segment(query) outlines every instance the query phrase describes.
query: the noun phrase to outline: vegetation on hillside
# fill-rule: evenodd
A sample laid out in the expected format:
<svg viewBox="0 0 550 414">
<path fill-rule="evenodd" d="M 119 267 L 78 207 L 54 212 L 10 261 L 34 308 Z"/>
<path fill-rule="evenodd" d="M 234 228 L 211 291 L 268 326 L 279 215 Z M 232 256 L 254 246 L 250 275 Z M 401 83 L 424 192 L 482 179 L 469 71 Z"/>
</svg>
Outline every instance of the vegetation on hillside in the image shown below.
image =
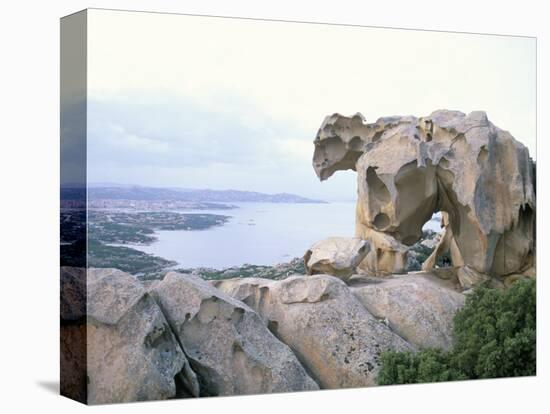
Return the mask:
<svg viewBox="0 0 550 414">
<path fill-rule="evenodd" d="M 206 268 L 176 269 L 182 273 L 188 273 L 195 274 L 207 280 L 216 280 L 234 278 L 238 278 L 255 277 L 276 280 L 281 280 L 292 275 L 305 275 L 306 271 L 303 258 L 293 258 L 290 262 L 277 264 L 272 266 L 264 265 L 243 264 L 242 266 L 236 266 L 219 270 L 218 269 Z"/>
<path fill-rule="evenodd" d="M 88 212 L 88 237 L 103 243 L 130 244 L 149 244 L 156 241 L 155 232 L 161 230 L 203 230 L 226 224 L 230 217 L 225 215 L 194 213 L 164 212 L 118 212 L 98 210 Z"/>
</svg>

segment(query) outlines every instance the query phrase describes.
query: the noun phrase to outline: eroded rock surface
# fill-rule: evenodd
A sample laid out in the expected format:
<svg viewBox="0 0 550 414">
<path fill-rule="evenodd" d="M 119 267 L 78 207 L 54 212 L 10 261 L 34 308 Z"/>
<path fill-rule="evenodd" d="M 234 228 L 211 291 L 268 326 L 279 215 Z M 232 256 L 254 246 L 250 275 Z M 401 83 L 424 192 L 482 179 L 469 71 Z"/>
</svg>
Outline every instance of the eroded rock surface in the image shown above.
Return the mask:
<svg viewBox="0 0 550 414">
<path fill-rule="evenodd" d="M 75 381 L 91 404 L 151 400 L 187 396 L 234 395 L 369 386 L 376 385 L 380 354 L 385 351 L 412 351 L 426 347 L 448 349 L 452 343 L 451 330 L 453 315 L 464 303 L 456 269 L 448 268 L 381 278 L 355 274 L 347 283 L 330 275 L 293 276 L 280 280 L 253 278 L 206 281 L 196 276 L 169 272 L 162 281 L 155 281 L 147 291 L 133 276 L 115 269 L 88 269 L 87 284 L 82 285 L 84 271 L 67 270 L 61 275 L 68 295 L 62 306 L 62 315 L 71 321 L 65 334 L 66 344 L 83 344 L 85 359 L 75 359 L 79 373 L 87 374 L 87 389 L 79 376 Z M 86 286 L 87 311 L 80 306 L 82 286 Z"/>
<path fill-rule="evenodd" d="M 370 246 L 367 241 L 357 238 L 331 237 L 314 244 L 305 254 L 304 259 L 306 270 L 309 275 L 316 274 L 328 274 L 339 278 L 345 281 L 355 272 L 357 267 L 363 260 L 369 251 Z"/>
<path fill-rule="evenodd" d="M 473 112 L 467 115 L 457 111 L 439 110 L 426 117 L 401 116 L 381 118 L 372 124 L 366 123 L 360 113 L 350 118 L 336 114 L 326 117 L 316 137 L 313 165 L 319 179 L 325 180 L 338 170 L 352 169 L 358 172 L 358 195 L 355 236 L 371 242 L 371 252 L 362 264 L 367 270 L 379 273 L 400 273 L 405 268 L 407 247 L 419 240 L 423 224 L 437 211 L 445 212 L 448 216 L 446 235 L 441 241 L 443 248 L 450 249 L 454 267 L 466 265 L 480 274 L 500 277 L 520 272 L 533 265 L 535 203 L 534 166 L 526 147 L 517 141 L 506 131 L 500 129 L 491 123 L 484 112 Z"/>
<path fill-rule="evenodd" d="M 310 378 L 288 346 L 281 342 L 269 331 L 261 318 L 245 304 L 219 291 L 207 282 L 196 276 L 169 272 L 162 281 L 151 286 L 151 292 L 161 307 L 200 380 L 201 395 L 232 395 L 309 390 L 318 389 L 318 385 Z"/>
<path fill-rule="evenodd" d="M 329 275 L 314 275 L 312 276 L 293 276 L 281 281 L 273 281 L 255 278 L 233 279 L 212 282 L 217 288 L 242 301 L 258 312 L 272 332 L 292 349 L 302 363 L 322 388 L 339 388 L 368 386 L 375 385 L 376 376 L 379 369 L 379 357 L 381 352 L 389 350 L 402 351 L 415 349 L 370 313 L 353 294 L 343 281 Z"/>
<path fill-rule="evenodd" d="M 456 278 L 445 280 L 429 272 L 419 272 L 385 278 L 368 278 L 366 283 L 351 287 L 352 292 L 375 317 L 386 320 L 392 330 L 410 343 L 420 348 L 436 348 L 448 350 L 452 345 L 452 331 L 454 314 L 464 305 L 465 296 L 457 291 L 457 282 Z"/>
<path fill-rule="evenodd" d="M 176 380 L 180 380 L 191 394 L 198 394 L 198 383 L 194 374 L 190 369 L 187 360 L 158 305 L 133 276 L 115 269 L 88 269 L 87 274 L 87 364 L 89 381 L 88 386 L 88 403 L 95 404 L 163 399 L 176 396 Z"/>
</svg>

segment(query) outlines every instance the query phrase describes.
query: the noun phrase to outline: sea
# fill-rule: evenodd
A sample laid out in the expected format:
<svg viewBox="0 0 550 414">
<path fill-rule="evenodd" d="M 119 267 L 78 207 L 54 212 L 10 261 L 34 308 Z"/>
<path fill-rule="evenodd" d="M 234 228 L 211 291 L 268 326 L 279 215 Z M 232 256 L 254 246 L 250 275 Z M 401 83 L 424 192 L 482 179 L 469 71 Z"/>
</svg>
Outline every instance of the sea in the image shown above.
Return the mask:
<svg viewBox="0 0 550 414">
<path fill-rule="evenodd" d="M 204 230 L 190 231 L 186 230 L 168 231 L 159 231 L 155 234 L 158 240 L 149 245 L 129 246 L 135 249 L 177 262 L 178 266 L 187 268 L 204 267 L 220 269 L 247 264 L 270 265 L 287 262 L 296 257 L 302 257 L 309 247 L 316 242 L 331 236 L 353 237 L 355 225 L 355 202 L 335 202 L 323 204 L 269 203 L 251 203 L 231 203 L 238 207 L 230 210 L 186 210 L 185 213 L 210 213 L 231 216 L 226 224 Z M 440 232 L 437 214 L 424 227 Z"/>
</svg>

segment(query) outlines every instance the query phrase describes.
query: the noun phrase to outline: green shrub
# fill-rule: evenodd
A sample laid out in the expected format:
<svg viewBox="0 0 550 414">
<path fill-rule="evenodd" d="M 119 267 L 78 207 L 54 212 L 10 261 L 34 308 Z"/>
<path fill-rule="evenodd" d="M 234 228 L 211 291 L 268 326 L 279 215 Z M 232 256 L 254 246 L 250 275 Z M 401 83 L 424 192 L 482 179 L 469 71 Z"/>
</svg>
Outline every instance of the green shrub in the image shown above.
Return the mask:
<svg viewBox="0 0 550 414">
<path fill-rule="evenodd" d="M 470 378 L 495 378 L 500 377 L 534 375 L 536 371 L 536 295 L 535 280 L 527 279 L 514 283 L 510 289 L 506 291 L 485 288 L 475 289 L 473 294 L 467 298 L 466 306 L 456 314 L 454 321 L 454 333 L 455 343 L 453 357 L 458 368 Z"/>
<path fill-rule="evenodd" d="M 381 369 L 378 376 L 378 384 L 383 385 L 448 381 L 466 379 L 463 374 L 455 370 L 452 366 L 450 359 L 450 354 L 437 349 L 427 349 L 417 353 L 407 352 L 386 352 L 381 355 Z"/>
<path fill-rule="evenodd" d="M 386 352 L 381 355 L 381 369 L 378 376 L 378 383 L 382 385 L 446 381 L 466 379 L 491 378 L 536 375 L 536 285 L 533 279 L 525 279 L 514 283 L 511 288 L 505 291 L 483 287 L 477 287 L 472 294 L 467 297 L 465 306 L 455 314 L 453 334 L 454 338 L 454 347 L 449 353 L 439 350 L 427 349 L 414 353 Z"/>
</svg>

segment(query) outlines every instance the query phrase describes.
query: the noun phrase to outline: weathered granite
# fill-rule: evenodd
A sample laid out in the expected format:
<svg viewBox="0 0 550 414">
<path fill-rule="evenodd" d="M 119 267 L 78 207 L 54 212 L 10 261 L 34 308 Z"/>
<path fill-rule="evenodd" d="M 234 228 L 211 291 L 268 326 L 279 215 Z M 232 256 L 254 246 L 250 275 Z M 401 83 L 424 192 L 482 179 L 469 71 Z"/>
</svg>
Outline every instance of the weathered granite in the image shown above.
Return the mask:
<svg viewBox="0 0 550 414">
<path fill-rule="evenodd" d="M 306 270 L 309 275 L 316 274 L 327 274 L 332 275 L 346 281 L 352 274 L 356 273 L 357 266 L 363 261 L 370 249 L 370 245 L 367 241 L 357 238 L 331 237 L 316 243 L 310 247 L 304 256 Z"/>
<path fill-rule="evenodd" d="M 164 399 L 176 396 L 176 380 L 181 381 L 190 394 L 198 396 L 198 382 L 168 323 L 156 302 L 133 276 L 115 269 L 87 269 L 87 347 L 88 403 L 97 404 Z"/>
<path fill-rule="evenodd" d="M 312 276 L 293 276 L 281 281 L 273 281 L 255 278 L 233 279 L 211 282 L 219 289 L 244 302 L 258 312 L 272 332 L 292 349 L 307 370 L 322 388 L 337 388 L 371 386 L 376 384 L 376 378 L 379 368 L 379 357 L 381 352 L 389 350 L 398 351 L 414 350 L 415 348 L 393 332 L 382 322 L 373 316 L 353 294 L 343 281 L 329 275 L 314 275 Z"/>
<path fill-rule="evenodd" d="M 448 213 L 446 236 L 440 242 L 450 249 L 454 267 L 466 265 L 478 273 L 499 277 L 519 272 L 532 266 L 534 254 L 534 230 L 535 210 L 534 165 L 525 146 L 491 123 L 484 111 L 473 112 L 467 115 L 457 111 L 439 110 L 426 117 L 400 116 L 382 118 L 368 125 L 360 114 L 350 117 L 334 114 L 325 118 L 316 136 L 313 166 L 319 178 L 325 180 L 338 170 L 352 169 L 358 172 L 358 195 L 355 236 L 371 241 L 371 253 L 362 265 L 374 272 L 398 273 L 403 271 L 407 247 L 419 240 L 423 224 L 438 210 Z M 426 270 L 436 261 L 430 260 Z"/>
<path fill-rule="evenodd" d="M 197 276 L 170 272 L 162 280 L 151 287 L 151 292 L 161 307 L 176 335 L 200 381 L 201 395 L 235 395 L 310 390 L 318 389 L 318 385 L 310 378 L 289 347 L 277 339 L 268 329 L 258 314 L 245 304 L 225 294 Z"/>
</svg>

